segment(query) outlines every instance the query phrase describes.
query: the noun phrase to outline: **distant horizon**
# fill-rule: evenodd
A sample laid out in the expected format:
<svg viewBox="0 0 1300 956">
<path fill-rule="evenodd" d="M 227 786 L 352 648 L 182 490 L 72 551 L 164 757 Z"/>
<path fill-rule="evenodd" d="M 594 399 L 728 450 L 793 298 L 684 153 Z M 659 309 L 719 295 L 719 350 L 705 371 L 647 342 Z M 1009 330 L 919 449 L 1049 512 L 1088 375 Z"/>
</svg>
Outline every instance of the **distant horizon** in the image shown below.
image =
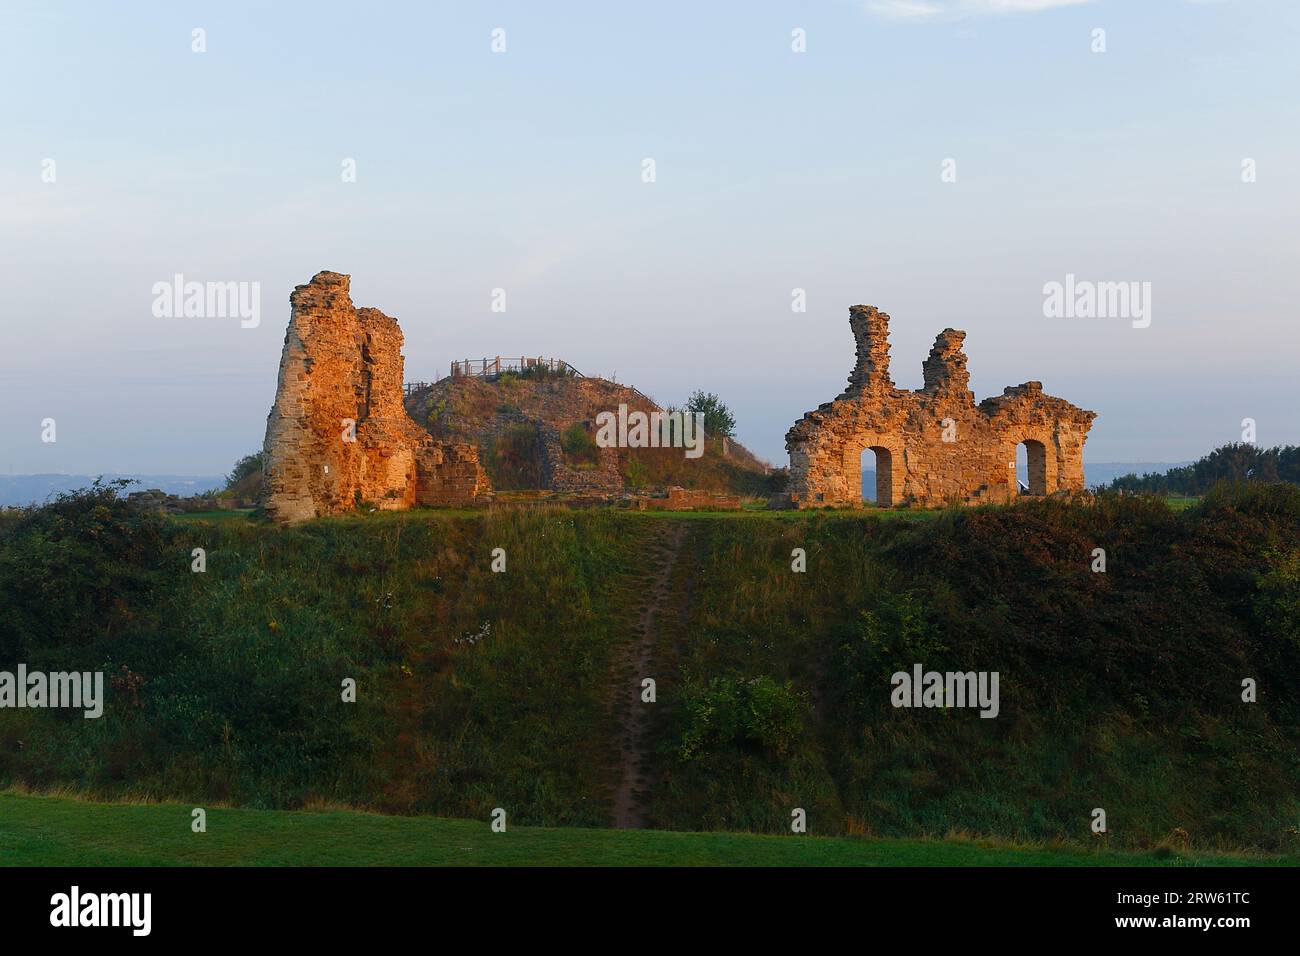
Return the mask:
<svg viewBox="0 0 1300 956">
<path fill-rule="evenodd" d="M 100 477 L 108 479 L 127 478 L 138 476 L 156 479 L 189 480 L 224 479 L 229 472 L 149 472 L 137 470 L 133 471 L 99 471 L 92 469 L 86 471 L 66 472 L 0 472 L 0 477 L 19 478 L 63 477 L 92 478 Z M 1195 462 L 1203 455 L 1198 458 L 1167 462 L 1128 462 L 1084 461 L 1085 466 L 1099 467 L 1106 466 L 1114 467 L 1125 466 L 1159 467 L 1164 468 L 1182 467 Z M 771 463 L 767 462 L 774 467 L 783 467 Z M 740 445 L 745 444 L 737 440 Z"/>
<path fill-rule="evenodd" d="M 223 489 L 227 473 L 199 474 L 128 472 L 90 472 L 76 473 L 0 473 L 0 507 L 22 507 L 34 504 L 39 505 L 59 494 L 88 487 L 97 479 L 108 481 L 126 478 L 135 480 L 125 493 L 155 489 L 183 496 L 182 492 L 197 494 Z M 1132 472 L 1139 475 L 1158 473 L 1192 462 L 1084 462 L 1086 486 L 1090 488 L 1109 483 L 1115 477 L 1129 473 L 1121 469 L 1139 467 L 1144 470 Z M 39 496 L 33 491 L 12 491 L 13 479 L 46 480 L 44 494 Z M 864 493 L 874 486 L 874 469 L 863 467 Z M 1109 477 L 1096 481 L 1087 479 L 1088 468 L 1106 470 Z M 1024 466 L 1022 461 L 1017 471 L 1024 479 Z M 864 500 L 871 500 L 871 496 L 864 495 Z M 186 485 L 198 486 L 189 489 Z"/>
</svg>

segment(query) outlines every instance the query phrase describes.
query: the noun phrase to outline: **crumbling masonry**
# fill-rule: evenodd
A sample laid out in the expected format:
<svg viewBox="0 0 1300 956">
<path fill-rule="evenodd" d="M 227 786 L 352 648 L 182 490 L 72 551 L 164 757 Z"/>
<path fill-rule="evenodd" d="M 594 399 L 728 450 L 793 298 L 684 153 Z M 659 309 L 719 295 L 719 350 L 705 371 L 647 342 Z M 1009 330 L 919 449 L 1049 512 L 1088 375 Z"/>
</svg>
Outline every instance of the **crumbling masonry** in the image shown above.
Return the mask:
<svg viewBox="0 0 1300 956">
<path fill-rule="evenodd" d="M 349 276 L 321 271 L 307 285 L 296 287 L 290 298 L 292 310 L 282 352 L 276 396 L 268 418 L 264 449 L 264 506 L 276 521 L 291 522 L 352 510 L 362 500 L 382 509 L 404 509 L 416 505 L 469 504 L 490 496 L 490 486 L 473 444 L 439 442 L 410 418 L 403 405 L 403 337 L 396 320 L 373 308 L 355 309 L 349 295 Z"/>
<path fill-rule="evenodd" d="M 1041 495 L 1084 488 L 1082 449 L 1095 414 L 1044 393 L 1040 382 L 1026 382 L 975 405 L 962 345 L 966 333 L 948 328 L 940 333 L 923 367 L 924 387 L 917 391 L 896 389 L 889 375 L 888 315 L 868 305 L 850 307 L 850 324 L 857 343 L 857 361 L 844 394 L 802 417 L 786 434 L 791 469 L 786 491 L 772 503 L 783 507 L 845 506 L 861 501 L 861 455 L 867 448 L 876 452 L 877 506 L 1007 502 L 1020 493 L 1015 468 L 1017 445 L 1024 443 L 1028 454 L 1028 494 Z"/>
</svg>

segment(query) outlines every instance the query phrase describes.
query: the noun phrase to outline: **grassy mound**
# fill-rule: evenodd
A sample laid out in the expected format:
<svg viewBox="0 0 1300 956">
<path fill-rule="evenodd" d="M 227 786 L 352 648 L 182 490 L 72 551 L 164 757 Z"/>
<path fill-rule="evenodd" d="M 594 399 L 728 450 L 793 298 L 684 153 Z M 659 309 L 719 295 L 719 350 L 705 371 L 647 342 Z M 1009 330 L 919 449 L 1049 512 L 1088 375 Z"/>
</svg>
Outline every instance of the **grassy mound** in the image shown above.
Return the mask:
<svg viewBox="0 0 1300 956">
<path fill-rule="evenodd" d="M 816 834 L 903 838 L 957 831 L 1015 841 L 1296 853 L 1300 770 L 1296 675 L 1300 663 L 1300 489 L 1278 485 L 1224 486 L 1181 513 L 1154 499 L 1101 497 L 1093 507 L 1050 500 L 947 512 L 917 522 L 859 513 L 689 516 L 655 647 L 649 818 L 660 829 L 789 832 L 792 808 L 804 808 Z M 611 676 L 627 653 L 667 516 L 609 512 L 420 512 L 328 519 L 287 530 L 242 520 L 177 521 L 136 514 L 101 489 L 0 524 L 0 670 L 104 670 L 112 679 L 104 718 L 51 710 L 0 710 L 0 786 L 67 788 L 104 799 L 149 798 L 286 810 L 324 804 L 484 820 L 500 805 L 518 826 L 607 826 L 619 768 Z M 1001 714 L 987 721 L 970 710 L 894 709 L 889 675 L 918 663 L 928 669 L 1000 672 Z M 1088 828 L 1095 808 L 1105 808 L 1109 833 L 1096 838 Z M 1242 679 L 1257 681 L 1258 703 L 1242 703 Z M 206 549 L 206 572 L 192 572 L 193 548 Z M 1106 549 L 1107 572 L 1092 572 L 1094 548 Z M 791 571 L 793 549 L 806 551 L 807 572 Z M 494 548 L 505 549 L 506 573 L 491 571 Z M 357 703 L 342 701 L 346 678 L 357 681 Z"/>
<path fill-rule="evenodd" d="M 598 457 L 595 422 L 601 412 L 616 412 L 621 403 L 635 411 L 651 412 L 657 406 L 634 389 L 599 378 L 583 378 L 531 368 L 524 374 L 507 373 L 491 380 L 468 376 L 449 378 L 410 393 L 405 403 L 409 415 L 440 439 L 476 443 L 484 467 L 497 491 L 544 488 L 539 425 L 551 425 L 560 432 L 564 464 L 581 471 L 595 467 Z M 619 448 L 618 469 L 627 488 L 635 490 L 673 485 L 764 498 L 778 490 L 781 477 L 739 443 L 708 431 L 706 446 L 699 458 L 686 458 L 681 448 Z"/>
</svg>

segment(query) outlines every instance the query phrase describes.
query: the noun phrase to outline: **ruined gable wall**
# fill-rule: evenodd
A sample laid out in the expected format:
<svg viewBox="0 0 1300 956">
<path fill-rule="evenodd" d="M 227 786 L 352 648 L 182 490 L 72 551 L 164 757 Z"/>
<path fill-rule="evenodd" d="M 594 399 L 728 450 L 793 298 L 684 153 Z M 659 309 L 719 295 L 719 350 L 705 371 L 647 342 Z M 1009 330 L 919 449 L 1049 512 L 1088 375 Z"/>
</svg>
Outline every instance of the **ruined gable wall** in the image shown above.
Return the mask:
<svg viewBox="0 0 1300 956">
<path fill-rule="evenodd" d="M 387 509 L 407 508 L 416 503 L 459 503 L 489 492 L 473 446 L 443 446 L 411 420 L 403 407 L 403 337 L 396 320 L 373 308 L 354 309 L 349 294 L 349 276 L 323 271 L 291 294 L 291 315 L 282 354 L 276 397 L 268 419 L 264 450 L 265 507 L 274 520 L 290 522 L 352 510 L 358 497 Z"/>
<path fill-rule="evenodd" d="M 1030 454 L 1031 485 L 1044 493 L 1083 488 L 1082 447 L 1094 414 L 1043 393 L 1038 382 L 1006 389 L 1003 395 L 976 406 L 962 349 L 965 333 L 949 328 L 940 333 L 923 367 L 924 387 L 916 392 L 895 388 L 889 375 L 888 316 L 869 306 L 854 306 L 849 314 L 858 349 L 847 391 L 797 421 L 786 435 L 791 462 L 787 492 L 772 503 L 782 506 L 856 505 L 861 499 L 861 454 L 865 448 L 877 448 L 878 504 L 930 504 L 1007 502 L 1017 495 L 1015 461 L 1018 442 L 1041 442 L 1043 455 Z"/>
</svg>

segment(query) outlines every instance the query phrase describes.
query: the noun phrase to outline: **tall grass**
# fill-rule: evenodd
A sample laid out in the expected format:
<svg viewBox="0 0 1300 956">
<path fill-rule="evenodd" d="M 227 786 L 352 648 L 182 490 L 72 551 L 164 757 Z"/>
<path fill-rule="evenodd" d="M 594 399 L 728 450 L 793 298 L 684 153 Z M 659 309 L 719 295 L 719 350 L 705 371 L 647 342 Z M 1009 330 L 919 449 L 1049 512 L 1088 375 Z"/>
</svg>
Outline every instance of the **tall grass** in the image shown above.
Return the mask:
<svg viewBox="0 0 1300 956">
<path fill-rule="evenodd" d="M 1179 828 L 1197 845 L 1295 849 L 1299 790 L 1296 624 L 1300 490 L 1280 486 L 1225 489 L 1181 515 L 1156 500 L 1103 496 L 1091 508 L 1057 501 L 1026 502 L 1014 508 L 954 510 L 925 523 L 879 522 L 831 514 L 796 523 L 718 521 L 692 524 L 696 589 L 674 653 L 684 690 L 666 701 L 658 754 L 653 818 L 660 825 L 706 829 L 734 826 L 788 832 L 791 810 L 799 806 L 830 831 L 896 836 L 960 829 L 1014 839 L 1104 840 L 1122 846 L 1152 846 Z M 721 708 L 729 701 L 712 688 L 764 680 L 787 688 L 803 731 L 796 745 L 779 754 L 736 718 L 710 714 L 704 726 L 740 727 L 730 738 L 699 747 L 701 697 Z M 890 703 L 890 675 L 920 662 L 927 670 L 999 671 L 1002 714 L 986 721 L 972 711 L 895 709 Z M 1094 807 L 1107 810 L 1108 834 L 1094 837 L 1090 825 Z M 1258 703 L 1242 702 L 1242 679 L 1250 677 L 1263 689 Z M 790 570 L 794 547 L 807 552 L 807 573 Z M 1107 549 L 1107 572 L 1093 572 L 1093 549 Z"/>
<path fill-rule="evenodd" d="M 697 516 L 686 523 L 655 645 L 650 818 L 661 828 L 789 832 L 792 809 L 805 809 L 813 833 L 909 836 L 965 832 L 1009 839 L 1153 846 L 1182 829 L 1194 847 L 1295 850 L 1300 772 L 1296 673 L 1300 671 L 1300 489 L 1258 485 L 1220 488 L 1181 514 L 1152 499 L 1102 496 L 1091 506 L 1052 501 L 945 512 L 918 522 L 825 512 L 766 520 Z M 72 789 L 101 797 L 208 801 L 274 809 L 329 804 L 483 819 L 498 805 L 518 824 L 605 826 L 619 767 L 610 678 L 626 655 L 668 518 L 595 511 L 420 512 L 326 519 L 287 530 L 253 522 L 164 521 L 134 514 L 106 494 L 47 507 L 0 526 L 0 669 L 100 669 L 114 679 L 104 718 L 91 721 L 65 711 L 0 710 L 0 785 Z M 984 721 L 974 711 L 894 709 L 889 675 L 918 663 L 928 669 L 1000 672 L 1001 715 Z M 1098 838 L 1089 829 L 1094 807 L 1106 809 L 1110 832 Z M 1258 682 L 1259 702 L 1242 703 L 1242 678 Z M 191 572 L 193 548 L 206 549 L 207 571 Z M 1094 548 L 1106 549 L 1107 572 L 1091 571 Z M 341 699 L 347 678 L 357 681 L 356 703 Z M 795 548 L 806 553 L 806 572 L 791 570 Z M 506 572 L 491 570 L 495 548 L 505 551 Z"/>
</svg>

